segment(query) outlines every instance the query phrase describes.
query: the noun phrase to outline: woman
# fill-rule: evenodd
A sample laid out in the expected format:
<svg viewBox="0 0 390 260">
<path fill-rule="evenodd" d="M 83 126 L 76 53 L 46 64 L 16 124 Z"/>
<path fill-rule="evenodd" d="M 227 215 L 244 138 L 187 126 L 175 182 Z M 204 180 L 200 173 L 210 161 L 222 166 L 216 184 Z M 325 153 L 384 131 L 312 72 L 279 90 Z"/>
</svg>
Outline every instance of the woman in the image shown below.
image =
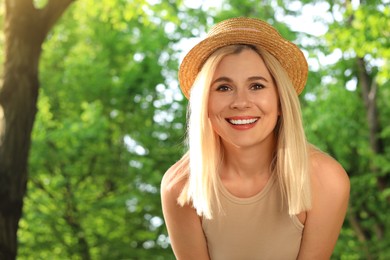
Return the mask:
<svg viewBox="0 0 390 260">
<path fill-rule="evenodd" d="M 297 46 L 282 38 L 274 28 L 261 20 L 250 18 L 233 18 L 215 25 L 204 40 L 191 49 L 182 62 L 179 72 L 180 86 L 185 96 L 189 99 L 188 152 L 165 173 L 161 185 L 162 207 L 173 250 L 177 259 L 324 259 L 329 259 L 338 237 L 347 209 L 349 194 L 349 179 L 342 167 L 332 158 L 307 143 L 303 129 L 298 96 L 302 91 L 306 82 L 308 70 L 306 59 Z"/>
</svg>

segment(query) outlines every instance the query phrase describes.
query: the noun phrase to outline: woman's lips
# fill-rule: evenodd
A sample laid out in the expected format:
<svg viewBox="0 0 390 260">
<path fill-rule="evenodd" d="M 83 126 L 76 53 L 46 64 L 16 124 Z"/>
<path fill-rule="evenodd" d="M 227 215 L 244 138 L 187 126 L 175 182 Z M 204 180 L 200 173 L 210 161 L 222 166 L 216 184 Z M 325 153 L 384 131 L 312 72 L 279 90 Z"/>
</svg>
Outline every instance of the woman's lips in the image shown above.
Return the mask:
<svg viewBox="0 0 390 260">
<path fill-rule="evenodd" d="M 244 130 L 252 128 L 259 119 L 259 117 L 233 117 L 231 118 L 226 118 L 226 121 L 235 129 L 240 130 Z"/>
</svg>

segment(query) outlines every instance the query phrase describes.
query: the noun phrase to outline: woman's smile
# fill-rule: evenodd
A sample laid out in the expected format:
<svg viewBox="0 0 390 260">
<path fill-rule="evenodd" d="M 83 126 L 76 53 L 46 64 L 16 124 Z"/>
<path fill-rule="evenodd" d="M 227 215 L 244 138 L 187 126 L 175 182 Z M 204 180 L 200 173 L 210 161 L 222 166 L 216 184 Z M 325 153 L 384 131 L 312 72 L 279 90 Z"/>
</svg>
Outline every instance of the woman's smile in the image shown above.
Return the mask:
<svg viewBox="0 0 390 260">
<path fill-rule="evenodd" d="M 250 117 L 246 116 L 242 117 L 237 116 L 239 117 L 234 117 L 226 118 L 226 121 L 231 124 L 231 125 L 234 129 L 241 130 L 246 130 L 251 128 L 255 126 L 256 122 L 261 118 L 259 117 Z"/>
</svg>

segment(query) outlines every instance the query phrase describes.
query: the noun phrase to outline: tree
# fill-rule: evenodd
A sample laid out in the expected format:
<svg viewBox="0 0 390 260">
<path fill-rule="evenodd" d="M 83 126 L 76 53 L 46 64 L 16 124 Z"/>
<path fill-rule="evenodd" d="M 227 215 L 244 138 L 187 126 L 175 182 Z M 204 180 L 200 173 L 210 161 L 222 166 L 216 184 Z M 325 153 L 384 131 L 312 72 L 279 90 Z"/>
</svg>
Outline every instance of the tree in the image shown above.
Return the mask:
<svg viewBox="0 0 390 260">
<path fill-rule="evenodd" d="M 172 79 L 176 75 L 178 54 L 175 45 L 185 33 L 180 26 L 197 27 L 198 15 L 184 20 L 185 9 L 179 1 L 161 1 L 157 4 L 151 4 L 146 1 L 108 0 L 97 1 L 85 0 L 73 5 L 49 36 L 43 47 L 40 76 L 42 84 L 38 105 L 39 111 L 34 127 L 30 160 L 30 175 L 23 217 L 20 223 L 19 236 L 20 249 L 17 257 L 40 259 L 54 258 L 69 259 L 173 259 L 172 253 L 168 249 L 168 240 L 161 216 L 159 185 L 163 172 L 181 155 L 181 144 L 183 140 L 185 109 L 178 87 Z"/>
<path fill-rule="evenodd" d="M 390 48 L 390 7 L 384 5 L 386 1 L 362 1 L 358 4 L 353 5 L 349 0 L 342 5 L 338 4 L 343 12 L 343 20 L 331 24 L 327 38 L 330 50 L 339 49 L 343 52 L 342 60 L 331 68 L 336 74 L 339 87 L 352 85 L 356 87 L 348 95 L 356 101 L 355 105 L 348 109 L 354 113 L 353 117 L 359 124 L 348 124 L 352 130 L 362 137 L 360 140 L 354 140 L 347 145 L 349 151 L 345 149 L 339 153 L 341 158 L 345 158 L 348 162 L 348 171 L 351 177 L 352 190 L 350 208 L 345 226 L 343 235 L 347 234 L 348 229 L 353 231 L 357 241 L 356 246 L 360 248 L 362 256 L 366 259 L 385 259 L 390 256 L 389 245 L 389 231 L 390 227 L 389 210 L 390 199 L 388 189 L 390 182 L 390 156 L 388 148 L 389 140 L 389 109 L 385 104 L 388 99 L 390 83 L 389 78 Z M 350 133 L 346 140 L 354 135 Z"/>
<path fill-rule="evenodd" d="M 73 0 L 49 0 L 46 6 L 40 10 L 35 7 L 32 0 L 23 0 L 17 1 L 5 0 L 5 57 L 2 83 L 0 87 L 0 234 L 0 259 L 15 259 L 17 252 L 17 232 L 19 220 L 21 216 L 24 196 L 26 192 L 27 176 L 27 164 L 31 138 L 31 134 L 36 112 L 36 105 L 39 87 L 38 68 L 41 51 L 41 46 L 47 34 Z"/>
</svg>

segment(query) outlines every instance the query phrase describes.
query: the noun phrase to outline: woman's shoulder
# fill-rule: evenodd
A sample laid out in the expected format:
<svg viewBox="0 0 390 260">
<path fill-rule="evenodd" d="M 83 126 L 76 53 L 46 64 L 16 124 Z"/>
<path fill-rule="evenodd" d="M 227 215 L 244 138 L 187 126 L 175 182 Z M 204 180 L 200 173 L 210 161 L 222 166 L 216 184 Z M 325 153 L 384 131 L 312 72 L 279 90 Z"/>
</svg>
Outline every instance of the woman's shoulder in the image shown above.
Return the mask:
<svg viewBox="0 0 390 260">
<path fill-rule="evenodd" d="M 196 210 L 187 202 L 186 191 L 186 187 L 188 184 L 189 161 L 187 153 L 177 162 L 168 169 L 162 178 L 161 187 L 161 194 L 162 208 L 164 217 L 173 250 L 177 259 L 209 259 L 208 254 L 206 241 L 203 232 L 200 218 L 197 214 Z"/>
<path fill-rule="evenodd" d="M 316 183 L 315 187 L 319 188 L 322 192 L 342 195 L 343 194 L 349 194 L 349 189 L 350 185 L 349 178 L 346 172 L 340 163 L 333 158 L 329 155 L 315 148 L 310 148 L 309 153 L 309 162 L 312 181 Z"/>
<path fill-rule="evenodd" d="M 162 179 L 161 184 L 161 193 L 165 192 L 172 193 L 178 196 L 186 184 L 187 182 L 189 169 L 188 171 L 188 157 L 186 153 L 179 161 L 178 161 L 169 168 L 165 173 Z"/>
<path fill-rule="evenodd" d="M 344 220 L 348 205 L 350 186 L 348 175 L 341 165 L 334 158 L 319 150 L 311 147 L 309 151 L 309 168 L 311 176 L 312 198 L 312 208 L 307 212 L 307 216 L 305 224 L 305 231 L 303 235 L 299 255 L 299 259 L 329 259 L 332 253 L 341 229 Z"/>
</svg>

